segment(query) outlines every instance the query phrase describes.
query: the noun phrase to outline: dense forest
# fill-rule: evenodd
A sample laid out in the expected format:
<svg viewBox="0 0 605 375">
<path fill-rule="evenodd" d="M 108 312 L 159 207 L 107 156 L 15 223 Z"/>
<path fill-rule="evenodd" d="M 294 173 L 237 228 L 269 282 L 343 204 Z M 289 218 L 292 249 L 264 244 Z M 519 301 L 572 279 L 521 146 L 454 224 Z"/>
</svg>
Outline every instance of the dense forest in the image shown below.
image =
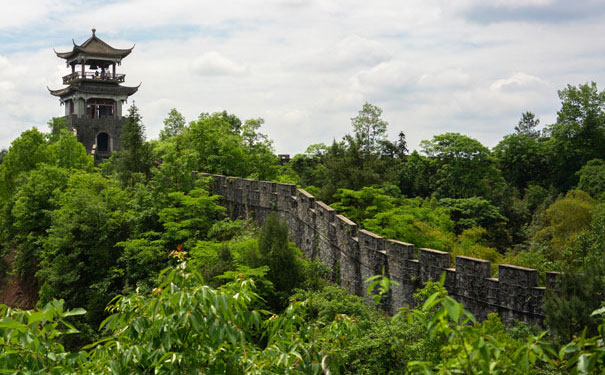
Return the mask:
<svg viewBox="0 0 605 375">
<path fill-rule="evenodd" d="M 12 307 L 0 304 L 0 372 L 37 374 L 104 373 L 169 373 L 434 374 L 513 374 L 604 373 L 605 367 L 605 94 L 593 83 L 560 89 L 561 106 L 555 123 L 543 126 L 532 112 L 523 112 L 517 125 L 492 150 L 462 133 L 444 133 L 422 142 L 419 149 L 409 152 L 403 131 L 392 141 L 380 108 L 367 102 L 351 120 L 351 133 L 329 144 L 315 144 L 283 164 L 275 154 L 270 139 L 261 132 L 262 118 L 243 121 L 229 112 L 204 113 L 189 123 L 175 108 L 168 114 L 158 140 L 146 141 L 140 110 L 132 104 L 122 132 L 122 150 L 97 166 L 60 117 L 50 120 L 48 134 L 34 128 L 26 131 L 0 154 L 0 283 L 3 299 L 18 285 L 19 293 L 11 298 Z M 447 252 L 490 260 L 494 265 L 506 263 L 548 271 L 562 271 L 558 292 L 546 295 L 544 328 L 518 324 L 507 328 L 494 313 L 481 323 L 445 292 L 442 279 L 429 282 L 415 295 L 420 307 L 390 316 L 376 308 L 392 282 L 379 274 L 368 281 L 374 298 L 351 296 L 328 281 L 329 268 L 305 257 L 289 239 L 287 225 L 276 215 L 270 215 L 262 226 L 251 221 L 230 219 L 200 172 L 229 175 L 297 184 L 366 229 L 384 236 Z"/>
</svg>

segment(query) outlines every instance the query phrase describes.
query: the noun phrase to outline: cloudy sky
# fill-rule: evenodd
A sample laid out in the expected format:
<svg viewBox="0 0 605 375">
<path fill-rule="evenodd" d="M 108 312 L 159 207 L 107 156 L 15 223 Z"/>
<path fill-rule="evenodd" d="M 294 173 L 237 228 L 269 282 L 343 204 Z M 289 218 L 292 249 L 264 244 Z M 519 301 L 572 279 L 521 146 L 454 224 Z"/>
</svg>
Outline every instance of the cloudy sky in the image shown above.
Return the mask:
<svg viewBox="0 0 605 375">
<path fill-rule="evenodd" d="M 130 0 L 93 2 L 65 0 L 25 0 L 4 4 L 0 13 L 0 148 L 6 148 L 22 131 L 35 126 L 46 131 L 46 121 L 64 112 L 57 99 L 48 94 L 46 87 L 61 88 L 61 77 L 70 72 L 53 52 L 71 50 L 72 38 L 79 44 L 88 39 L 94 26 L 99 37 L 118 49 L 136 45 L 132 54 L 125 59 L 118 72 L 126 73 L 126 85 L 142 85 L 134 99 L 142 114 L 149 138 L 156 138 L 170 109 L 175 107 L 190 121 L 201 113 L 226 110 L 244 119 L 262 117 L 266 121 L 262 129 L 274 141 L 277 153 L 299 153 L 312 143 L 329 143 L 351 131 L 350 120 L 366 101 L 382 107 L 392 141 L 403 130 L 411 147 L 415 149 L 420 141 L 445 132 L 458 132 L 474 137 L 490 148 L 497 144 L 503 135 L 511 133 L 523 111 L 533 111 L 545 125 L 554 121 L 560 104 L 556 91 L 568 85 L 594 81 L 605 89 L 605 3 L 601 0 L 458 0 L 454 1 L 406 0 L 346 1 L 332 0 L 243 0 L 216 2 L 193 0 Z"/>
</svg>

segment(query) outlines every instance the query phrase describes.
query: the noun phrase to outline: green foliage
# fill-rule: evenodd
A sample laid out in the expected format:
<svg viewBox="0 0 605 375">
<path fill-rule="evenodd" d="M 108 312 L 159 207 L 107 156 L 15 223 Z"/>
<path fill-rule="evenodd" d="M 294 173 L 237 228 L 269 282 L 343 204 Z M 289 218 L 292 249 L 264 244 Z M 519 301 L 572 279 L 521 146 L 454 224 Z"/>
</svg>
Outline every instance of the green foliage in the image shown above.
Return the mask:
<svg viewBox="0 0 605 375">
<path fill-rule="evenodd" d="M 367 329 L 371 326 L 372 322 L 378 319 L 381 315 L 375 308 L 366 304 L 362 298 L 358 296 L 350 295 L 345 291 L 338 287 L 329 285 L 318 291 L 310 290 L 298 290 L 291 298 L 291 300 L 298 301 L 304 301 L 305 320 L 309 322 L 318 322 L 322 324 L 327 324 L 337 318 L 338 315 L 345 314 L 355 320 L 361 329 Z"/>
<path fill-rule="evenodd" d="M 288 227 L 286 222 L 278 217 L 276 213 L 270 213 L 266 218 L 264 223 L 260 230 L 258 244 L 260 259 L 263 265 L 269 266 L 268 279 L 274 284 L 277 291 L 285 292 L 284 297 L 290 294 L 294 287 L 296 287 L 300 281 L 301 269 L 301 263 L 299 259 L 302 255 L 295 245 L 288 240 Z"/>
<path fill-rule="evenodd" d="M 456 234 L 460 234 L 463 230 L 478 226 L 493 230 L 500 225 L 505 223 L 507 219 L 499 213 L 499 209 L 487 200 L 477 197 L 458 199 L 448 198 L 443 198 L 439 200 L 439 206 L 446 208 L 451 218 L 455 223 L 454 230 Z"/>
<path fill-rule="evenodd" d="M 8 152 L 4 158 L 3 162 L 0 166 L 0 200 L 5 201 L 13 194 L 15 189 L 17 180 L 20 174 L 36 168 L 37 165 L 48 161 L 49 157 L 48 147 L 44 135 L 34 128 L 21 133 L 21 136 L 12 142 Z"/>
<path fill-rule="evenodd" d="M 407 151 L 404 134 L 400 134 L 400 140 L 392 144 L 386 138 L 387 122 L 381 118 L 382 110 L 366 102 L 356 117 L 352 118 L 353 134 L 345 136 L 341 142 L 334 140 L 331 146 L 327 147 L 322 144 L 310 146 L 304 155 L 296 156 L 291 160 L 293 170 L 300 174 L 302 186 L 320 186 L 318 198 L 330 204 L 333 200 L 333 196 L 339 188 L 358 190 L 365 187 L 386 182 L 396 182 L 397 167 L 404 158 Z"/>
<path fill-rule="evenodd" d="M 531 182 L 542 183 L 547 176 L 546 171 L 546 166 L 547 158 L 543 140 L 537 137 L 535 133 L 527 134 L 524 132 L 507 135 L 494 147 L 493 151 L 499 167 L 505 180 L 511 185 L 519 189 L 525 189 Z"/>
<path fill-rule="evenodd" d="M 184 130 L 186 123 L 184 116 L 173 107 L 169 112 L 167 118 L 163 120 L 164 128 L 160 131 L 159 136 L 160 140 L 165 140 L 171 137 L 173 137 L 179 134 Z"/>
<path fill-rule="evenodd" d="M 311 185 L 322 186 L 325 179 L 325 167 L 322 161 L 328 150 L 328 146 L 322 143 L 308 146 L 304 154 L 298 154 L 292 157 L 288 165 L 297 176 L 300 184 L 306 188 Z"/>
<path fill-rule="evenodd" d="M 479 226 L 463 230 L 461 234 L 457 236 L 451 252 L 453 257 L 460 255 L 467 256 L 490 261 L 492 266 L 492 274 L 496 273 L 498 264 L 502 263 L 503 258 L 496 248 L 488 246 L 489 240 L 489 235 L 487 230 Z"/>
<path fill-rule="evenodd" d="M 426 300 L 420 309 L 411 311 L 408 316 L 409 322 L 419 324 L 425 328 L 430 339 L 443 343 L 440 349 L 441 353 L 440 358 L 431 361 L 423 360 L 409 361 L 408 366 L 408 373 L 437 374 L 453 374 L 457 373 L 476 374 L 525 374 L 533 372 L 536 365 L 550 362 L 549 349 L 540 342 L 543 335 L 536 338 L 529 338 L 527 342 L 511 338 L 505 331 L 504 326 L 496 316 L 492 315 L 484 322 L 478 323 L 473 315 L 464 309 L 460 304 L 450 297 L 435 293 Z"/>
<path fill-rule="evenodd" d="M 558 354 L 558 360 L 563 364 L 559 367 L 572 375 L 585 374 L 591 374 L 605 371 L 605 319 L 603 318 L 605 313 L 605 308 L 600 308 L 590 315 L 596 319 L 601 316 L 601 324 L 597 327 L 598 331 L 598 335 L 591 337 L 586 337 L 586 331 L 569 343 L 561 347 Z"/>
<path fill-rule="evenodd" d="M 432 207 L 429 201 L 424 202 L 418 198 L 416 199 L 408 199 L 402 201 L 402 205 L 387 211 L 376 214 L 373 218 L 365 220 L 363 224 L 366 229 L 388 238 L 396 239 L 414 244 L 419 247 L 427 247 L 445 251 L 449 251 L 454 237 L 453 233 L 454 223 L 450 218 L 445 208 L 437 207 Z"/>
<path fill-rule="evenodd" d="M 415 150 L 406 158 L 406 160 L 401 166 L 398 173 L 399 185 L 401 192 L 409 197 L 430 197 L 434 190 L 436 166 L 430 159 L 421 155 Z"/>
<path fill-rule="evenodd" d="M 172 192 L 167 195 L 167 204 L 158 213 L 160 222 L 164 228 L 163 236 L 169 248 L 173 248 L 180 244 L 182 244 L 189 248 L 193 246 L 198 239 L 207 239 L 209 232 L 213 225 L 214 221 L 223 218 L 225 209 L 218 204 L 218 196 L 215 195 L 211 196 L 208 191 L 202 188 L 192 189 L 189 193 L 177 192 Z"/>
<path fill-rule="evenodd" d="M 121 137 L 122 150 L 119 153 L 117 160 L 117 172 L 123 184 L 132 186 L 137 180 L 139 175 L 149 178 L 152 161 L 150 144 L 145 142 L 145 128 L 142 122 L 142 118 L 134 102 L 129 109 L 125 122 L 122 128 Z"/>
<path fill-rule="evenodd" d="M 596 198 L 605 192 L 605 162 L 600 159 L 594 159 L 589 161 L 576 173 L 579 177 L 579 180 L 577 188 L 590 194 L 591 196 Z"/>
<path fill-rule="evenodd" d="M 570 263 L 573 266 L 582 266 L 591 263 L 598 263 L 602 258 L 605 253 L 605 205 L 601 203 L 592 210 L 592 219 L 589 228 L 577 235 L 571 248 L 571 252 L 574 257 Z"/>
<path fill-rule="evenodd" d="M 373 217 L 377 214 L 394 208 L 395 198 L 385 194 L 384 190 L 372 187 L 364 187 L 360 190 L 356 191 L 348 189 L 339 189 L 334 196 L 336 202 L 332 203 L 331 207 L 354 222 L 361 223 L 365 220 Z"/>
<path fill-rule="evenodd" d="M 53 117 L 47 124 L 50 130 L 50 134 L 48 134 L 48 139 L 52 144 L 56 141 L 61 137 L 63 132 L 68 131 L 68 126 L 67 121 L 65 117 Z"/>
<path fill-rule="evenodd" d="M 398 282 L 390 280 L 389 278 L 385 276 L 385 271 L 383 266 L 381 275 L 375 275 L 365 280 L 365 283 L 368 284 L 366 292 L 366 296 L 371 296 L 373 300 L 375 305 L 379 305 L 382 299 L 387 296 L 391 288 L 391 285 L 396 286 L 400 285 Z"/>
<path fill-rule="evenodd" d="M 77 140 L 76 136 L 66 130 L 61 130 L 59 134 L 53 136 L 56 137 L 54 142 L 49 145 L 48 150 L 50 155 L 49 160 L 50 163 L 58 167 L 69 169 L 77 169 L 91 172 L 94 167 L 94 162 L 92 156 L 87 155 L 85 147 Z"/>
<path fill-rule="evenodd" d="M 435 191 L 438 197 L 461 198 L 469 198 L 475 196 L 482 197 L 491 201 L 498 200 L 503 192 L 504 182 L 497 168 L 489 150 L 479 142 L 469 137 L 456 133 L 448 133 L 434 136 L 432 140 L 420 142 L 422 150 L 436 166 Z"/>
<path fill-rule="evenodd" d="M 256 374 L 319 374 L 337 370 L 340 365 L 339 356 L 354 328 L 353 321 L 345 315 L 338 315 L 320 325 L 314 322 L 306 322 L 301 318 L 304 314 L 304 303 L 293 303 L 280 316 L 252 307 L 259 299 L 252 281 L 239 279 L 216 289 L 204 285 L 200 275 L 189 271 L 182 261 L 175 267 L 161 272 L 160 283 L 150 294 L 137 293 L 114 299 L 108 308 L 111 314 L 101 324 L 105 337 L 77 352 L 67 351 L 57 340 L 59 336 L 77 332 L 66 318 L 85 313 L 82 309 L 63 311 L 63 302 L 53 301 L 40 311 L 21 312 L 0 307 L 0 357 L 5 368 L 11 372 L 64 374 L 81 373 L 135 373 L 180 374 L 201 373 Z M 176 258 L 184 258 L 180 252 Z"/>
<path fill-rule="evenodd" d="M 536 138 L 540 136 L 540 131 L 536 129 L 541 121 L 534 116 L 536 115 L 531 112 L 527 111 L 522 113 L 522 116 L 518 123 L 518 124 L 515 128 L 516 133 L 521 135 L 525 135 Z"/>
<path fill-rule="evenodd" d="M 6 215 L 3 220 L 6 224 L 3 229 L 3 237 L 5 242 L 16 249 L 16 257 L 14 265 L 14 269 L 19 275 L 34 274 L 41 259 L 40 249 L 47 237 L 47 231 L 51 225 L 51 212 L 59 206 L 55 198 L 66 186 L 69 178 L 69 171 L 64 169 L 41 164 L 37 169 L 31 171 L 22 179 L 17 191 L 12 198 L 11 204 L 7 206 Z"/>
<path fill-rule="evenodd" d="M 188 174 L 197 171 L 244 177 L 250 176 L 261 179 L 274 179 L 279 169 L 278 157 L 273 154 L 271 142 L 258 131 L 263 119 L 249 120 L 242 129 L 241 121 L 232 115 L 223 112 L 211 114 L 202 113 L 197 120 L 192 122 L 179 134 L 171 138 L 160 148 L 158 157 L 164 159 L 163 165 L 159 167 L 165 179 L 180 180 L 186 179 Z"/>
<path fill-rule="evenodd" d="M 103 318 L 103 311 L 106 304 L 118 290 L 119 285 L 114 285 L 112 272 L 121 253 L 120 248 L 117 243 L 128 239 L 132 220 L 132 213 L 128 211 L 128 195 L 109 181 L 97 174 L 78 173 L 71 176 L 65 189 L 56 199 L 58 206 L 51 214 L 51 225 L 47 232 L 47 237 L 43 244 L 40 268 L 36 275 L 43 283 L 40 292 L 40 303 L 44 304 L 58 297 L 64 298 L 69 307 L 82 306 L 90 313 L 85 317 L 93 327 Z"/>
<path fill-rule="evenodd" d="M 355 140 L 361 146 L 360 148 L 363 153 L 367 154 L 378 153 L 381 141 L 386 140 L 387 130 L 388 123 L 381 118 L 382 113 L 382 109 L 376 106 L 366 102 L 358 113 L 357 116 L 351 119 L 353 127 Z"/>
<path fill-rule="evenodd" d="M 590 226 L 592 215 L 592 211 L 595 206 L 595 202 L 587 193 L 577 190 L 573 190 L 568 192 L 564 198 L 559 199 L 550 205 L 542 214 L 543 227 L 532 236 L 535 242 L 548 244 L 548 249 L 547 258 L 554 261 L 565 261 L 568 265 L 577 254 L 570 253 L 565 250 L 571 246 L 575 240 L 577 235 Z"/>
<path fill-rule="evenodd" d="M 245 359 L 247 350 L 253 355 L 255 348 L 249 341 L 251 335 L 260 330 L 261 316 L 258 311 L 249 311 L 248 306 L 256 297 L 249 282 L 241 282 L 237 285 L 230 285 L 218 291 L 204 285 L 200 277 L 186 272 L 183 264 L 174 269 L 165 271 L 160 285 L 149 297 L 139 294 L 118 298 L 109 308 L 112 313 L 101 325 L 109 335 L 108 340 L 102 340 L 93 354 L 104 359 L 100 369 L 105 368 L 115 373 L 132 372 L 144 372 L 154 368 L 156 373 L 192 373 L 203 369 L 211 373 L 240 373 L 252 363 Z M 128 353 L 139 353 L 133 356 Z"/>
<path fill-rule="evenodd" d="M 42 309 L 25 311 L 9 308 L 5 305 L 0 305 L 0 362 L 2 366 L 0 371 L 8 373 L 21 374 L 69 374 L 74 373 L 80 363 L 86 359 L 85 354 L 67 352 L 61 342 L 62 336 L 79 332 L 69 323 L 67 318 L 85 314 L 85 310 L 79 308 L 71 310 L 65 310 L 63 300 L 54 300 L 45 305 Z"/>
<path fill-rule="evenodd" d="M 127 294 L 139 290 L 142 292 L 150 292 L 155 284 L 157 275 L 166 266 L 165 257 L 167 252 L 165 240 L 154 238 L 149 233 L 147 237 L 130 239 L 125 241 L 118 242 L 115 244 L 117 248 L 122 250 L 120 256 L 117 260 L 116 265 L 112 268 L 112 272 L 110 276 L 114 279 L 114 283 L 121 286 L 121 293 Z"/>
<path fill-rule="evenodd" d="M 427 339 L 425 329 L 419 324 L 410 324 L 405 319 L 397 318 L 391 319 L 384 318 L 375 320 L 370 328 L 351 338 L 350 343 L 344 350 L 343 356 L 346 367 L 344 374 L 360 375 L 391 374 L 402 374 L 410 361 L 415 360 L 433 361 L 439 359 L 439 346 L 437 340 Z"/>
<path fill-rule="evenodd" d="M 577 184 L 577 177 L 574 173 L 592 159 L 601 158 L 605 155 L 605 91 L 599 92 L 595 81 L 577 86 L 568 85 L 565 89 L 559 91 L 559 96 L 561 100 L 561 109 L 557 114 L 557 122 L 547 127 L 547 133 L 550 137 L 546 144 L 549 154 L 549 164 L 553 182 L 561 191 L 565 191 Z"/>
<path fill-rule="evenodd" d="M 485 229 L 486 239 L 495 247 L 503 249 L 510 243 L 510 237 L 506 226 L 508 219 L 501 214 L 499 208 L 486 199 L 475 197 L 458 199 L 448 198 L 443 198 L 439 200 L 439 206 L 447 208 L 449 214 L 451 218 L 455 223 L 454 232 L 458 235 L 472 228 L 481 227 Z"/>
<path fill-rule="evenodd" d="M 566 342 L 585 331 L 586 335 L 592 336 L 597 334 L 599 319 L 589 313 L 600 307 L 605 301 L 605 262 L 601 254 L 600 259 L 587 263 L 577 272 L 566 272 L 560 275 L 557 287 L 557 292 L 550 291 L 545 295 L 544 310 L 546 314 L 546 322 L 552 331 L 558 338 L 560 342 Z"/>
</svg>

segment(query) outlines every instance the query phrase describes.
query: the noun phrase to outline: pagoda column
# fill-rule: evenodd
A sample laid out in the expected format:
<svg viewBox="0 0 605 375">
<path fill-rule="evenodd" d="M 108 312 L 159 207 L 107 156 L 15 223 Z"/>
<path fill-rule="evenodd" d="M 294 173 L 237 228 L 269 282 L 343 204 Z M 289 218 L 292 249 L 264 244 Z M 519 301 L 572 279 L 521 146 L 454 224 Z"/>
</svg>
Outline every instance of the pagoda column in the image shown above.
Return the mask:
<svg viewBox="0 0 605 375">
<path fill-rule="evenodd" d="M 85 60 L 82 60 L 81 63 L 81 67 L 82 79 L 86 78 L 85 77 Z"/>
<path fill-rule="evenodd" d="M 116 64 L 117 63 L 113 62 L 112 67 L 112 75 L 113 73 L 112 77 L 115 81 L 116 77 Z"/>
<path fill-rule="evenodd" d="M 120 99 L 116 99 L 115 102 L 115 108 L 114 117 L 117 118 L 122 118 L 122 100 Z"/>
</svg>

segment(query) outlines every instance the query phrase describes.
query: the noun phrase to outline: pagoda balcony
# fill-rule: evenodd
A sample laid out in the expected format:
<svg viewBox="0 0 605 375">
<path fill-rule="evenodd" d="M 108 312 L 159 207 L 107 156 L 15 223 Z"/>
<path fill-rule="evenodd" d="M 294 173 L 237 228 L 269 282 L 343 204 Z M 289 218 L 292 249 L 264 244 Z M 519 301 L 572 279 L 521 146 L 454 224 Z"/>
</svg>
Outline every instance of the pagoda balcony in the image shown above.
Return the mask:
<svg viewBox="0 0 605 375">
<path fill-rule="evenodd" d="M 69 84 L 73 82 L 84 80 L 101 81 L 117 82 L 118 83 L 124 82 L 125 78 L 125 74 L 116 74 L 114 75 L 110 73 L 102 74 L 97 73 L 99 72 L 84 72 L 76 71 L 76 72 L 63 76 L 63 84 Z"/>
</svg>

